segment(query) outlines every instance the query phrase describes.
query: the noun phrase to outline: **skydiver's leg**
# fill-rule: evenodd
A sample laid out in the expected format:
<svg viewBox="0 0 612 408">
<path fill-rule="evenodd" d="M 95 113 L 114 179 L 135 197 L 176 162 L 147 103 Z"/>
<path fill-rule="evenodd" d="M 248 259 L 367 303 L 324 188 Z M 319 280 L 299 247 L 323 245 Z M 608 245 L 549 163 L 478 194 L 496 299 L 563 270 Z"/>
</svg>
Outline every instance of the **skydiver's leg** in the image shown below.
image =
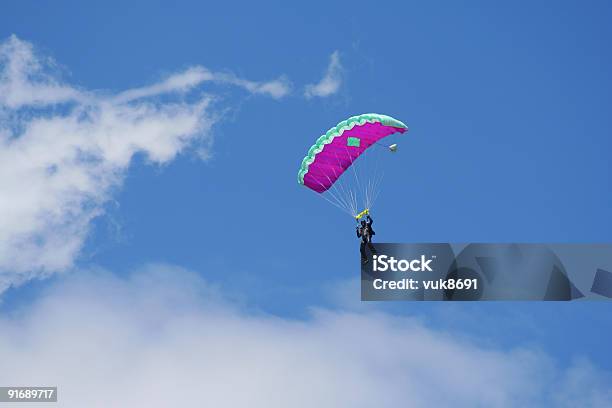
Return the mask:
<svg viewBox="0 0 612 408">
<path fill-rule="evenodd" d="M 376 255 L 377 253 L 377 251 L 371 242 L 368 242 L 368 247 L 373 255 Z"/>
<path fill-rule="evenodd" d="M 360 244 L 360 248 L 361 260 L 362 264 L 368 263 L 367 262 L 368 260 L 366 254 L 366 244 L 362 241 Z"/>
</svg>

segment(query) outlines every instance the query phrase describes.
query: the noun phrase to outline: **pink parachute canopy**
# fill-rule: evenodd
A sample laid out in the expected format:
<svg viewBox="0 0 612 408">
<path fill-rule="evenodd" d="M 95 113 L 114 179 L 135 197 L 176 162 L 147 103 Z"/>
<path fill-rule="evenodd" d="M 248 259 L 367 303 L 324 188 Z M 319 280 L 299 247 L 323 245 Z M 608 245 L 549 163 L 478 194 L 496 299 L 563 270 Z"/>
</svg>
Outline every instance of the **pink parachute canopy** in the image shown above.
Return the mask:
<svg viewBox="0 0 612 408">
<path fill-rule="evenodd" d="M 364 151 L 383 138 L 397 132 L 403 133 L 407 130 L 407 126 L 401 122 L 389 116 L 377 114 L 364 114 L 349 118 L 331 129 L 318 139 L 316 143 L 309 149 L 308 154 L 303 160 L 298 175 L 298 182 L 319 193 L 327 191 Z"/>
</svg>

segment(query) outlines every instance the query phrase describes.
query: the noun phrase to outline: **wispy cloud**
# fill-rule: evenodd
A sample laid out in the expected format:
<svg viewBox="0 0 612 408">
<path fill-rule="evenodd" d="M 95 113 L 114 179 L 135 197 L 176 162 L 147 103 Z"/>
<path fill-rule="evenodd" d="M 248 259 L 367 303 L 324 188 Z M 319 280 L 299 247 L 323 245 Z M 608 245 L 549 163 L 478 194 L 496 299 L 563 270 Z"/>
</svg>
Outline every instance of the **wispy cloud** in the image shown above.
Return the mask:
<svg viewBox="0 0 612 408">
<path fill-rule="evenodd" d="M 282 76 L 275 80 L 264 82 L 257 82 L 239 78 L 232 74 L 224 73 L 215 73 L 213 76 L 214 80 L 219 82 L 226 83 L 242 87 L 247 90 L 253 93 L 267 95 L 277 99 L 287 96 L 291 91 L 291 82 L 286 77 Z"/>
<path fill-rule="evenodd" d="M 304 94 L 306 98 L 321 97 L 327 97 L 338 92 L 342 83 L 342 78 L 343 68 L 341 64 L 339 51 L 335 51 L 331 54 L 329 65 L 323 78 L 318 83 L 306 85 Z"/>
<path fill-rule="evenodd" d="M 131 89 L 121 92 L 112 99 L 116 102 L 126 102 L 170 93 L 185 92 L 190 90 L 199 85 L 205 81 L 212 81 L 213 75 L 208 71 L 201 67 L 192 67 L 180 73 L 175 74 L 160 82 L 155 84 L 143 87 Z"/>
<path fill-rule="evenodd" d="M 267 82 L 248 81 L 226 73 L 217 74 L 200 67 L 193 67 L 152 85 L 112 94 L 83 90 L 65 83 L 53 75 L 53 60 L 36 55 L 33 45 L 13 36 L 0 45 L 0 293 L 9 285 L 71 267 L 88 233 L 91 220 L 102 213 L 105 204 L 122 181 L 123 176 L 135 154 L 142 153 L 151 163 L 162 164 L 172 160 L 187 147 L 197 144 L 200 157 L 207 157 L 211 139 L 211 128 L 221 115 L 212 110 L 210 97 L 193 92 L 187 99 L 184 94 L 206 81 L 218 81 L 243 88 L 250 92 L 280 98 L 289 92 L 289 82 L 283 78 Z"/>
<path fill-rule="evenodd" d="M 62 84 L 45 71 L 53 62 L 49 60 L 41 60 L 34 57 L 33 46 L 29 43 L 20 40 L 14 35 L 0 45 L 0 107 L 10 108 L 17 108 L 27 105 L 45 105 L 66 102 L 82 97 L 81 92 L 75 88 Z"/>
<path fill-rule="evenodd" d="M 183 92 L 191 89 L 207 81 L 223 83 L 237 86 L 243 88 L 252 93 L 267 95 L 276 99 L 279 99 L 289 94 L 291 89 L 291 82 L 283 76 L 278 79 L 265 82 L 259 82 L 242 79 L 228 73 L 218 73 L 212 72 L 200 66 L 196 66 L 188 69 L 182 73 L 176 74 L 159 83 L 145 87 L 127 90 L 117 95 L 114 99 L 117 102 L 121 102 L 132 101 L 137 99 L 161 95 L 166 93 Z"/>
<path fill-rule="evenodd" d="M 122 279 L 102 270 L 77 272 L 57 280 L 38 300 L 11 313 L 19 318 L 0 317 L 0 354 L 8 370 L 0 370 L 0 384 L 52 384 L 58 386 L 62 407 L 165 407 L 169 406 L 260 407 L 432 407 L 540 407 L 611 407 L 610 373 L 600 370 L 587 361 L 578 361 L 564 368 L 542 351 L 526 348 L 507 349 L 490 346 L 485 348 L 453 333 L 431 329 L 410 318 L 392 316 L 381 312 L 374 313 L 319 310 L 304 321 L 245 312 L 223 297 L 195 273 L 177 267 L 158 265 L 147 267 Z M 113 391 L 100 394 L 101 389 Z"/>
</svg>

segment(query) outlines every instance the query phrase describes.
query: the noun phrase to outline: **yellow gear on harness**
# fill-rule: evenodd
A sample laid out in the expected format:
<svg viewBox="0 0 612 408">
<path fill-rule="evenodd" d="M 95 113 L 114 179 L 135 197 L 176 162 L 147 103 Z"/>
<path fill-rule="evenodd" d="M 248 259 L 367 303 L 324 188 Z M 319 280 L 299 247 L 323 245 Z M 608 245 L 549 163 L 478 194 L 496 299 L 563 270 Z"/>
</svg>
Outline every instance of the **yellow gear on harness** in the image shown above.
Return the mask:
<svg viewBox="0 0 612 408">
<path fill-rule="evenodd" d="M 367 215 L 369 215 L 369 209 L 367 208 L 355 216 L 355 219 L 358 220 L 363 217 Z"/>
</svg>

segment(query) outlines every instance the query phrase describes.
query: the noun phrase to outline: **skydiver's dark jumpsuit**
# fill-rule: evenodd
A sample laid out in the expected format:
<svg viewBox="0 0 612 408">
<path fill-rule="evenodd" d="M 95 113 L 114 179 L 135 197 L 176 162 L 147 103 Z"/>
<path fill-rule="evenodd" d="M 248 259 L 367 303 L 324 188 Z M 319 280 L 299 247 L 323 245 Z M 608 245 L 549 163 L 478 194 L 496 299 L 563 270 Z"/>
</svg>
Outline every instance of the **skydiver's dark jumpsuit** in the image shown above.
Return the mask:
<svg viewBox="0 0 612 408">
<path fill-rule="evenodd" d="M 364 264 L 368 262 L 368 259 L 366 255 L 366 246 L 369 248 L 372 254 L 376 254 L 377 252 L 371 242 L 372 237 L 375 233 L 372 228 L 373 220 L 368 214 L 367 218 L 367 222 L 363 221 L 362 222 L 361 226 L 358 226 L 356 231 L 357 237 L 361 239 L 360 247 L 361 261 Z"/>
</svg>

